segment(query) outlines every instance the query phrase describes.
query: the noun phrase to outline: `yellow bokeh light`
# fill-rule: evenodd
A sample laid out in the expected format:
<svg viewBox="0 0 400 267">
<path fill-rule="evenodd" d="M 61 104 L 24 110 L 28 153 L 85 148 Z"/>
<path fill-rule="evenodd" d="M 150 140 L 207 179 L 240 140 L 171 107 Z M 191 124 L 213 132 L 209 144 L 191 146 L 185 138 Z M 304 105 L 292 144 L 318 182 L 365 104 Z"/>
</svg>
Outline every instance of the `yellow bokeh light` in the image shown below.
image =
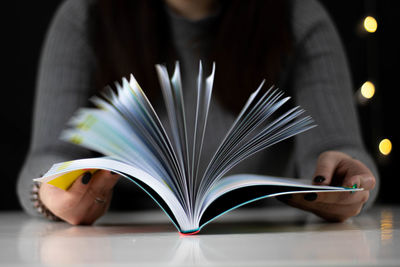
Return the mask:
<svg viewBox="0 0 400 267">
<path fill-rule="evenodd" d="M 380 153 L 384 154 L 382 155 L 386 155 L 390 154 L 390 153 L 392 149 L 392 144 L 390 140 L 388 139 L 384 139 L 380 141 L 379 145 L 379 149 Z"/>
<path fill-rule="evenodd" d="M 371 16 L 367 16 L 364 20 L 364 24 L 363 22 L 364 27 L 367 32 L 374 33 L 377 29 L 377 22 L 375 18 Z"/>
<path fill-rule="evenodd" d="M 375 93 L 375 87 L 373 83 L 369 81 L 366 81 L 361 87 L 361 95 L 366 98 L 369 99 L 373 97 Z"/>
</svg>

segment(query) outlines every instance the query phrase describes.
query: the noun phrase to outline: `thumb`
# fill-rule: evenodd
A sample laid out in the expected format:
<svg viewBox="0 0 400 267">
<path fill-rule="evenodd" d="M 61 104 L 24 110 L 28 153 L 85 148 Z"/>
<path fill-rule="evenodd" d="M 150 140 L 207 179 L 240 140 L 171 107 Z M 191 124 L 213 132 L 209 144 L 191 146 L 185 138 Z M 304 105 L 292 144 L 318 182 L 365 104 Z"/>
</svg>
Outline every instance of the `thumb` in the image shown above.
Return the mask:
<svg viewBox="0 0 400 267">
<path fill-rule="evenodd" d="M 321 153 L 317 160 L 316 169 L 314 173 L 313 180 L 313 184 L 324 185 L 330 185 L 332 181 L 333 176 L 335 172 L 335 170 L 341 159 L 341 157 L 336 154 L 340 152 L 328 151 L 327 152 Z"/>
<path fill-rule="evenodd" d="M 106 196 L 113 188 L 118 181 L 120 176 L 118 174 L 114 174 L 109 171 L 103 170 L 97 170 L 93 175 L 93 177 L 90 182 L 89 185 L 91 193 L 95 195 L 95 197 L 102 196 Z"/>
</svg>

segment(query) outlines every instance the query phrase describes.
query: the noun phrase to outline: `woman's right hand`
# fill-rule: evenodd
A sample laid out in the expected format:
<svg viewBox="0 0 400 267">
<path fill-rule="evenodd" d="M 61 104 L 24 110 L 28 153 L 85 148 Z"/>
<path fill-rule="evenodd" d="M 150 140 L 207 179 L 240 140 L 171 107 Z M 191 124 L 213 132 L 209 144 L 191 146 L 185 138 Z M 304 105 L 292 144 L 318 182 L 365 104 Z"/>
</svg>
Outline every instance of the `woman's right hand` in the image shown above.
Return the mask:
<svg viewBox="0 0 400 267">
<path fill-rule="evenodd" d="M 92 174 L 89 172 L 83 174 L 75 181 L 67 191 L 61 189 L 50 184 L 44 183 L 40 186 L 39 195 L 41 201 L 52 213 L 65 221 L 73 225 L 84 224 L 92 224 L 107 211 L 111 201 L 113 188 L 120 176 L 104 170 L 99 170 Z"/>
</svg>

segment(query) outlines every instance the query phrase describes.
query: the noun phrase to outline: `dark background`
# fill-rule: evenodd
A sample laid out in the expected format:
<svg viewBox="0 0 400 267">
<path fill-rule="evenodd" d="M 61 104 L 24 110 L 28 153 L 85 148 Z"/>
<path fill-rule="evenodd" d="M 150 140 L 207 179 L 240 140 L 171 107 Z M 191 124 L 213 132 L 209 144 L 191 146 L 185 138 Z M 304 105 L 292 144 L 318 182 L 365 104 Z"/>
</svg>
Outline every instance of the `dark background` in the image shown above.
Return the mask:
<svg viewBox="0 0 400 267">
<path fill-rule="evenodd" d="M 395 97 L 399 82 L 399 51 L 398 41 L 399 25 L 395 21 L 395 0 L 374 1 L 370 0 L 334 1 L 320 0 L 331 15 L 340 33 L 350 64 L 353 79 L 354 93 L 367 80 L 374 81 L 376 88 L 376 95 L 364 105 L 357 104 L 359 112 L 366 146 L 377 162 L 381 176 L 381 188 L 378 199 L 379 203 L 400 203 L 400 198 L 396 197 L 395 185 L 398 179 L 395 169 L 395 163 L 398 162 L 396 126 L 397 122 L 396 117 L 399 113 L 395 108 L 397 98 Z M 3 72 L 2 82 L 1 128 L 2 168 L 3 174 L 1 178 L 0 210 L 10 210 L 21 209 L 16 196 L 16 185 L 17 177 L 29 145 L 32 113 L 32 107 L 38 62 L 43 41 L 52 16 L 61 1 L 48 0 L 40 1 L 27 1 L 21 6 L 19 1 L 15 6 L 4 9 L 3 24 L 2 44 L 7 47 L 3 49 L 2 66 L 7 70 Z M 376 33 L 368 34 L 359 30 L 363 19 L 367 15 L 373 15 L 378 20 L 378 29 Z M 378 149 L 378 142 L 384 138 L 388 138 L 392 141 L 393 149 L 390 155 L 386 156 L 380 155 Z"/>
</svg>

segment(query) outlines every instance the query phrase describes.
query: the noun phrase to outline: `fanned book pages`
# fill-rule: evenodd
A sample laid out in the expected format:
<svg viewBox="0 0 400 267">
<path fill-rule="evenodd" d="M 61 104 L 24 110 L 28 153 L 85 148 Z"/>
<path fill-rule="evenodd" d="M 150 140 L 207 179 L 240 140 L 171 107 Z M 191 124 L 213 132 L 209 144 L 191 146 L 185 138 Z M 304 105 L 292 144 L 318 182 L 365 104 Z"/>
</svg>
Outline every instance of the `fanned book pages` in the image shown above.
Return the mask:
<svg viewBox="0 0 400 267">
<path fill-rule="evenodd" d="M 179 65 L 177 61 L 171 78 L 165 65 L 156 65 L 168 118 L 169 125 L 163 125 L 159 117 L 132 74 L 129 80 L 122 78 L 122 84 L 116 83 L 115 90 L 108 88 L 102 95 L 90 98 L 97 108 L 80 108 L 69 123 L 70 127 L 62 133 L 62 139 L 101 153 L 103 157 L 74 160 L 56 164 L 42 177 L 34 180 L 54 185 L 65 190 L 84 172 L 102 169 L 112 171 L 133 182 L 147 193 L 160 206 L 180 233 L 191 234 L 199 232 L 204 226 L 227 212 L 251 202 L 268 197 L 294 193 L 360 190 L 340 187 L 318 186 L 300 182 L 295 179 L 246 174 L 226 175 L 238 163 L 260 151 L 281 141 L 308 130 L 315 126 L 311 117 L 304 115 L 304 110 L 299 107 L 295 107 L 283 110 L 282 106 L 291 98 L 284 96 L 280 90 L 273 88 L 265 88 L 264 82 L 253 92 L 210 159 L 201 158 L 204 140 L 209 113 L 215 70 L 215 62 L 210 76 L 204 77 L 202 65 L 200 61 L 197 83 L 197 101 L 194 120 L 186 117 Z M 194 133 L 188 132 L 190 122 Z M 200 170 L 201 163 L 206 163 L 204 169 Z"/>
</svg>

